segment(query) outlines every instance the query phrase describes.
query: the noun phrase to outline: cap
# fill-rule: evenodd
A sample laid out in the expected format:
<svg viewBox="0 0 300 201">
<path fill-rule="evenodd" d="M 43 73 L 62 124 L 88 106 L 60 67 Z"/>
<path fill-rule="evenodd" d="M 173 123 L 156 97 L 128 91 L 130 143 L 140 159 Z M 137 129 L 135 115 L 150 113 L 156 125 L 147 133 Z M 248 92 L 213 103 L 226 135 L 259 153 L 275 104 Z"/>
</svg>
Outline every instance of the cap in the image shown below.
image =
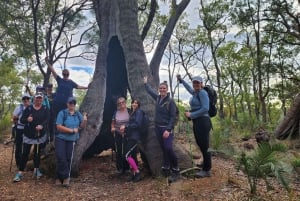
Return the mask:
<svg viewBox="0 0 300 201">
<path fill-rule="evenodd" d="M 36 87 L 36 91 L 42 91 L 46 89 L 44 87 L 39 85 L 39 86 Z"/>
<path fill-rule="evenodd" d="M 195 76 L 194 78 L 193 76 L 192 82 L 196 81 L 199 82 L 203 82 L 203 78 L 199 76 Z"/>
<path fill-rule="evenodd" d="M 22 99 L 25 98 L 30 98 L 30 95 L 26 93 L 22 95 Z"/>
<path fill-rule="evenodd" d="M 34 97 L 43 97 L 43 94 L 41 93 L 36 93 Z"/>
<path fill-rule="evenodd" d="M 76 99 L 73 97 L 69 97 L 67 103 L 71 103 L 76 104 Z"/>
</svg>

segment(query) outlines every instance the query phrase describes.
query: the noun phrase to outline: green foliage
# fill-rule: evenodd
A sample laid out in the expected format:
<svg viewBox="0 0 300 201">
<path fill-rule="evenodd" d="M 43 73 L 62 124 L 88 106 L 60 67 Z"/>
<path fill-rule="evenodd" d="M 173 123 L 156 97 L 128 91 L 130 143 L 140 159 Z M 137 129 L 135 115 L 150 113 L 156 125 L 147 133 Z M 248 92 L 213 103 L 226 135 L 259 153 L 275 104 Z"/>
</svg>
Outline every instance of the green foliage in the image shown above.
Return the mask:
<svg viewBox="0 0 300 201">
<path fill-rule="evenodd" d="M 262 143 L 257 148 L 254 153 L 247 155 L 244 151 L 239 155 L 237 159 L 238 163 L 237 170 L 242 170 L 247 176 L 250 188 L 250 192 L 253 194 L 256 194 L 257 188 L 257 184 L 260 178 L 265 181 L 268 191 L 270 187 L 271 189 L 271 185 L 268 181 L 268 177 L 275 176 L 278 181 L 282 184 L 284 188 L 288 191 L 290 190 L 287 181 L 285 176 L 284 178 L 284 173 L 288 173 L 285 170 L 283 165 L 284 163 L 280 161 L 280 156 L 278 153 L 286 152 L 287 148 L 284 144 L 274 144 L 272 145 L 268 143 Z"/>
<path fill-rule="evenodd" d="M 226 122 L 224 121 L 217 121 L 214 117 L 212 120 L 213 125 L 213 129 L 211 132 L 211 147 L 216 150 L 223 150 L 225 145 L 229 142 L 229 139 L 231 135 L 231 127 L 226 125 Z"/>
<path fill-rule="evenodd" d="M 291 164 L 292 164 L 292 166 L 296 168 L 300 167 L 300 159 L 299 158 L 295 158 L 297 159 L 293 160 Z"/>
</svg>

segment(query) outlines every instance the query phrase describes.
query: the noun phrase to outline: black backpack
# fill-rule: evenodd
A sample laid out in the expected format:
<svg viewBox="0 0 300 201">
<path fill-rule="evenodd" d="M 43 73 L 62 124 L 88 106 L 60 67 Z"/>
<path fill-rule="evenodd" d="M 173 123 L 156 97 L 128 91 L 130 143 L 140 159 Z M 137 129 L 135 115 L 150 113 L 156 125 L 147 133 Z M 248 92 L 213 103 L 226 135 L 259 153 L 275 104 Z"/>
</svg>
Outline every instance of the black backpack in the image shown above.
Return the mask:
<svg viewBox="0 0 300 201">
<path fill-rule="evenodd" d="M 209 85 L 206 85 L 204 88 L 208 94 L 209 98 L 209 109 L 208 113 L 210 117 L 212 117 L 216 116 L 217 112 L 216 104 L 217 102 L 217 94 L 215 90 Z"/>
</svg>

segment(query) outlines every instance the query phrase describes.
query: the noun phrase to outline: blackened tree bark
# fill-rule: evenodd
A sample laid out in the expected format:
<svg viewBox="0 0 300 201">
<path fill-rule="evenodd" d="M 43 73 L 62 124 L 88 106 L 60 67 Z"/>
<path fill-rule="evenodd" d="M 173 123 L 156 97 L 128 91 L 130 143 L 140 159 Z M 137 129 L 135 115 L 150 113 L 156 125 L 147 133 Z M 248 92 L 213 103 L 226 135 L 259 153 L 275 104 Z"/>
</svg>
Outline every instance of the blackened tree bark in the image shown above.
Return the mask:
<svg viewBox="0 0 300 201">
<path fill-rule="evenodd" d="M 73 175 L 79 174 L 79 165 L 84 152 L 94 141 L 98 134 L 108 136 L 103 138 L 108 138 L 110 134 L 110 121 L 116 106 L 112 103 L 116 103 L 116 97 L 121 95 L 126 96 L 126 90 L 129 90 L 131 97 L 137 98 L 141 103 L 141 108 L 149 115 L 151 123 L 148 129 L 148 136 L 143 136 L 142 143 L 142 147 L 145 154 L 151 170 L 154 176 L 159 175 L 162 157 L 162 152 L 155 135 L 153 120 L 154 114 L 154 102 L 146 92 L 144 88 L 143 77 L 148 74 L 150 84 L 155 86 L 155 82 L 150 73 L 150 69 L 147 62 L 141 37 L 139 33 L 137 16 L 138 6 L 136 0 L 101 0 L 103 1 L 93 0 L 97 20 L 100 30 L 100 41 L 94 76 L 80 110 L 88 112 L 89 115 L 87 128 L 81 132 L 81 137 L 75 150 L 72 167 Z M 171 34 L 174 27 L 173 23 L 167 33 Z M 158 59 L 160 64 L 161 56 L 154 56 L 152 60 Z M 188 161 L 189 158 L 187 153 L 185 153 L 186 158 L 181 161 Z M 115 60 L 122 60 L 125 62 L 111 62 Z M 182 0 L 188 4 L 189 0 Z M 161 47 L 159 51 L 165 51 Z M 114 45 L 110 44 L 117 43 Z"/>
</svg>

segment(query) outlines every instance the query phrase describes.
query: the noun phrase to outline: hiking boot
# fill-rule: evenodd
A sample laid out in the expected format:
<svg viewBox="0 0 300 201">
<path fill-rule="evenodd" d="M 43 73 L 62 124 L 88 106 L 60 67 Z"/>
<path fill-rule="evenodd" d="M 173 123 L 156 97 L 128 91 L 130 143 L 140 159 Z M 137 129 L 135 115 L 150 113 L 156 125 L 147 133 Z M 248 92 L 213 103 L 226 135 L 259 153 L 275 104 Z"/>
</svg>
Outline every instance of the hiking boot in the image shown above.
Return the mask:
<svg viewBox="0 0 300 201">
<path fill-rule="evenodd" d="M 21 180 L 23 176 L 21 173 L 16 173 L 15 178 L 14 176 L 13 182 L 17 182 L 21 181 Z"/>
<path fill-rule="evenodd" d="M 39 178 L 43 175 L 40 171 L 39 168 L 35 168 L 33 172 L 33 177 Z"/>
<path fill-rule="evenodd" d="M 62 185 L 64 187 L 69 187 L 70 185 L 70 178 L 67 178 L 63 180 Z"/>
<path fill-rule="evenodd" d="M 139 172 L 137 173 L 135 173 L 135 174 L 132 181 L 135 182 L 137 182 L 141 180 L 141 173 Z"/>
<path fill-rule="evenodd" d="M 168 178 L 168 182 L 171 183 L 172 183 L 178 180 L 180 176 L 180 172 L 179 168 L 175 168 L 177 169 L 172 169 L 171 174 L 172 175 Z"/>
<path fill-rule="evenodd" d="M 170 168 L 163 166 L 161 168 L 162 174 L 165 178 L 166 177 L 170 176 Z"/>
<path fill-rule="evenodd" d="M 198 178 L 210 177 L 211 176 L 210 171 L 206 171 L 202 170 L 198 172 L 197 172 L 195 176 Z"/>
<path fill-rule="evenodd" d="M 127 182 L 132 182 L 134 178 L 135 175 L 131 175 L 127 180 Z"/>
</svg>

